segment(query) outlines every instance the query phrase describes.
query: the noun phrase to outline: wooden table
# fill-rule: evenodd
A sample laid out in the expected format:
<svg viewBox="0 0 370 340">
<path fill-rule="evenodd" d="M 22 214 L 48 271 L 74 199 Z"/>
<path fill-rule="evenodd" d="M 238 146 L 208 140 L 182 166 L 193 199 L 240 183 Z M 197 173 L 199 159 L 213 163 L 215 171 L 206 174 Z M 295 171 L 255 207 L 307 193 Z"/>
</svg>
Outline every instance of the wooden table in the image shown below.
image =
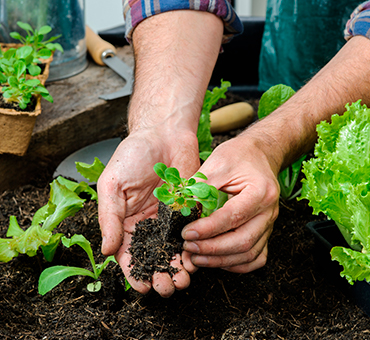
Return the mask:
<svg viewBox="0 0 370 340">
<path fill-rule="evenodd" d="M 125 84 L 124 80 L 109 68 L 97 65 L 89 58 L 89 65 L 82 73 L 64 80 L 57 81 L 47 84 L 47 88 L 54 99 L 53 105 L 42 99 L 42 112 L 36 121 L 28 151 L 23 157 L 7 154 L 0 154 L 0 193 L 8 189 L 12 189 L 31 182 L 37 178 L 52 174 L 60 162 L 66 157 L 75 151 L 85 146 L 102 140 L 119 136 L 126 129 L 127 117 L 127 109 L 129 97 L 120 98 L 109 101 L 99 99 L 99 94 L 111 93 L 117 91 Z M 134 62 L 131 46 L 125 46 L 117 50 L 118 56 L 133 68 Z"/>
</svg>

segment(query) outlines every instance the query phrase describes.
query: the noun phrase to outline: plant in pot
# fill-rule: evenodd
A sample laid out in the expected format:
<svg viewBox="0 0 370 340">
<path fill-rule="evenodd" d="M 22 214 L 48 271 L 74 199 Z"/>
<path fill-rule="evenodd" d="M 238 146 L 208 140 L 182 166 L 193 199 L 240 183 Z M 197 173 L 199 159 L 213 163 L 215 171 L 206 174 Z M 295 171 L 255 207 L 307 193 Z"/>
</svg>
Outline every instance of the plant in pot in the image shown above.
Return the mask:
<svg viewBox="0 0 370 340">
<path fill-rule="evenodd" d="M 26 153 L 31 137 L 34 125 L 37 117 L 41 112 L 41 97 L 53 103 L 53 99 L 44 85 L 42 85 L 39 79 L 27 79 L 26 74 L 27 64 L 21 60 L 15 60 L 12 65 L 0 64 L 0 67 L 4 70 L 4 74 L 0 72 L 0 83 L 3 85 L 0 92 L 0 132 L 2 137 L 0 141 L 0 153 L 10 153 L 22 156 Z"/>
<path fill-rule="evenodd" d="M 342 115 L 333 114 L 331 123 L 324 121 L 317 126 L 318 140 L 314 152 L 315 157 L 304 163 L 303 172 L 306 178 L 302 180 L 303 184 L 301 199 L 307 199 L 315 214 L 323 213 L 334 222 L 348 244 L 344 246 L 334 245 L 330 252 L 332 260 L 338 261 L 343 268 L 341 274 L 352 286 L 355 281 L 370 281 L 370 184 L 369 180 L 370 166 L 369 152 L 370 148 L 370 109 L 359 101 L 346 106 L 347 111 Z"/>
</svg>

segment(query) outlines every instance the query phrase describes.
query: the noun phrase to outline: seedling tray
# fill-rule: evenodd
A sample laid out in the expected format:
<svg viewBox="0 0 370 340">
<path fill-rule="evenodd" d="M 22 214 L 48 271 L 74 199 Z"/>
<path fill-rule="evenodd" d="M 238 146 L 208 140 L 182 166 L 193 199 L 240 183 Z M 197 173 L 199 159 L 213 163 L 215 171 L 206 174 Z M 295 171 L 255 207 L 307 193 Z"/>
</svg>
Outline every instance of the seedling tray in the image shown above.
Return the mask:
<svg viewBox="0 0 370 340">
<path fill-rule="evenodd" d="M 336 286 L 369 316 L 370 316 L 370 284 L 366 280 L 362 281 L 356 281 L 353 286 L 349 284 L 346 279 L 341 277 L 340 273 L 343 269 L 341 265 L 336 261 L 331 260 L 330 250 L 335 246 L 348 246 L 335 223 L 332 221 L 320 221 L 318 222 L 309 222 L 306 226 L 314 236 L 315 240 L 314 260 L 318 269 L 324 277 Z"/>
</svg>

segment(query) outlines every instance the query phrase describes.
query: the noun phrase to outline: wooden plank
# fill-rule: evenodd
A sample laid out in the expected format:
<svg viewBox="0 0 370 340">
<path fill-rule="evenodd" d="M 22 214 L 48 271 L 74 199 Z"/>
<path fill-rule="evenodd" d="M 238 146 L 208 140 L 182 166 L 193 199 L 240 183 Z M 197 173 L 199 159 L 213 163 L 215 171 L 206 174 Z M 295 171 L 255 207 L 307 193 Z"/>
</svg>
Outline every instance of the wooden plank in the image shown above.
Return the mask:
<svg viewBox="0 0 370 340">
<path fill-rule="evenodd" d="M 107 67 L 97 65 L 89 58 L 89 64 L 86 70 L 75 76 L 47 84 L 47 88 L 55 100 L 53 104 L 42 99 L 42 112 L 36 121 L 29 148 L 25 156 L 21 157 L 8 154 L 0 154 L 0 192 L 33 182 L 38 179 L 48 179 L 62 160 L 70 154 L 85 146 L 102 140 L 119 136 L 125 132 L 127 120 L 126 116 L 129 97 L 120 98 L 110 101 L 99 99 L 99 94 L 111 93 L 120 89 L 126 83 L 123 79 Z M 133 67 L 134 62 L 131 46 L 126 46 L 117 49 L 118 56 L 128 64 Z"/>
</svg>

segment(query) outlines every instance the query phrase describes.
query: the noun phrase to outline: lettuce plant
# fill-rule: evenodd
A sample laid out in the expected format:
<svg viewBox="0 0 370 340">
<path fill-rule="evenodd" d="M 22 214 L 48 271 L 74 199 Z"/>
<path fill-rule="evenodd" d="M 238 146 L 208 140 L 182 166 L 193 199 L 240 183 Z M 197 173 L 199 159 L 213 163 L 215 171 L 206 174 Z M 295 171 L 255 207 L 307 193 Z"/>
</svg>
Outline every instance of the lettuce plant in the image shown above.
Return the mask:
<svg viewBox="0 0 370 340">
<path fill-rule="evenodd" d="M 85 251 L 89 258 L 93 271 L 78 267 L 61 266 L 63 265 L 49 267 L 42 272 L 39 278 L 38 293 L 44 295 L 64 280 L 69 277 L 78 275 L 83 276 L 90 276 L 96 281 L 87 285 L 87 289 L 91 292 L 98 292 L 101 288 L 101 281 L 97 281 L 104 268 L 111 262 L 117 263 L 114 256 L 108 256 L 102 264 L 96 264 L 94 258 L 92 249 L 90 243 L 83 235 L 76 234 L 69 238 L 63 236 L 61 240 L 64 246 L 68 248 L 73 245 L 77 244 Z M 127 287 L 127 281 L 126 283 L 126 289 Z"/>
<path fill-rule="evenodd" d="M 158 163 L 154 165 L 154 170 L 159 177 L 165 182 L 162 186 L 155 189 L 153 193 L 156 198 L 167 205 L 171 206 L 175 210 L 180 210 L 183 216 L 188 216 L 191 212 L 191 208 L 195 207 L 198 201 L 202 206 L 210 210 L 215 209 L 217 206 L 218 198 L 219 194 L 216 188 L 203 182 L 196 182 L 195 178 L 208 179 L 205 175 L 198 171 L 194 176 L 189 179 L 181 178 L 178 170 L 173 167 L 168 167 L 162 163 Z"/>
<path fill-rule="evenodd" d="M 39 59 L 47 59 L 52 56 L 53 51 L 58 50 L 62 53 L 64 51 L 62 47 L 59 43 L 52 43 L 62 35 L 54 36 L 44 41 L 44 36 L 51 32 L 51 27 L 47 25 L 43 26 L 39 29 L 34 29 L 27 23 L 22 22 L 18 21 L 17 24 L 19 27 L 26 31 L 27 34 L 24 38 L 19 32 L 11 32 L 10 35 L 13 38 L 20 41 L 24 45 L 32 47 L 33 53 L 33 59 L 34 63 L 40 63 Z"/>
<path fill-rule="evenodd" d="M 262 119 L 274 111 L 281 105 L 287 101 L 290 97 L 294 95 L 295 91 L 291 87 L 281 84 L 272 87 L 262 95 L 259 103 L 258 114 L 259 119 Z M 301 188 L 293 194 L 293 192 L 301 170 L 302 163 L 306 157 L 306 155 L 303 155 L 290 166 L 280 172 L 278 176 L 278 180 L 280 187 L 280 193 L 281 197 L 285 200 L 289 200 L 296 197 L 301 193 Z"/>
<path fill-rule="evenodd" d="M 335 222 L 350 247 L 334 247 L 331 251 L 332 260 L 338 261 L 344 268 L 340 275 L 346 278 L 350 284 L 357 280 L 370 280 L 370 184 L 369 180 L 370 166 L 369 152 L 370 148 L 370 109 L 359 101 L 346 106 L 347 111 L 341 116 L 334 114 L 330 123 L 323 121 L 316 127 L 319 138 L 315 148 L 315 157 L 304 163 L 303 172 L 306 178 L 302 180 L 303 184 L 301 199 L 307 199 L 315 214 L 323 213 Z"/>
</svg>

